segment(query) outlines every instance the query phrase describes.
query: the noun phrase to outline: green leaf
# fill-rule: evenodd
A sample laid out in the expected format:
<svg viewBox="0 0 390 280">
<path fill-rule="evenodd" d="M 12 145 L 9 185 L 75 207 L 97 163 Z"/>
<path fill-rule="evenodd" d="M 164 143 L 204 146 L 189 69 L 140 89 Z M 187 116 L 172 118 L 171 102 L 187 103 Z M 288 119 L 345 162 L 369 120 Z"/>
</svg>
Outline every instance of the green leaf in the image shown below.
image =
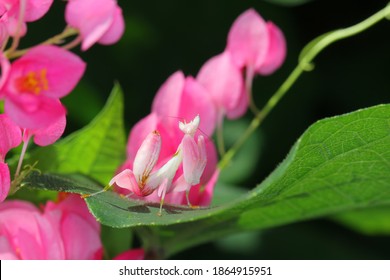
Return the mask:
<svg viewBox="0 0 390 280">
<path fill-rule="evenodd" d="M 79 172 L 97 180 L 103 184 L 107 184 L 110 179 L 121 162 L 123 162 L 125 155 L 125 135 L 123 121 L 123 95 L 119 85 L 115 85 L 107 103 L 98 116 L 87 126 L 53 145 L 37 149 L 32 152 L 28 161 L 30 163 L 38 162 L 37 168 L 44 172 L 63 173 L 61 174 Z M 83 105 L 88 107 L 88 104 Z"/>
<path fill-rule="evenodd" d="M 101 223 L 114 227 L 171 225 L 167 227 L 154 227 L 154 231 L 162 236 L 155 242 L 164 248 L 164 252 L 168 255 L 198 243 L 218 238 L 223 235 L 241 231 L 266 228 L 298 221 L 335 214 L 354 209 L 390 205 L 390 105 L 381 105 L 348 114 L 322 120 L 311 126 L 298 140 L 286 158 L 272 174 L 261 184 L 251 191 L 226 203 L 209 208 L 190 209 L 184 206 L 165 205 L 162 217 L 157 215 L 159 203 L 146 203 L 142 201 L 129 200 L 109 191 L 87 198 L 87 203 L 92 213 Z M 95 185 L 83 183 L 59 182 L 55 175 L 32 175 L 26 183 L 36 187 L 83 193 L 92 193 L 102 188 Z"/>
</svg>

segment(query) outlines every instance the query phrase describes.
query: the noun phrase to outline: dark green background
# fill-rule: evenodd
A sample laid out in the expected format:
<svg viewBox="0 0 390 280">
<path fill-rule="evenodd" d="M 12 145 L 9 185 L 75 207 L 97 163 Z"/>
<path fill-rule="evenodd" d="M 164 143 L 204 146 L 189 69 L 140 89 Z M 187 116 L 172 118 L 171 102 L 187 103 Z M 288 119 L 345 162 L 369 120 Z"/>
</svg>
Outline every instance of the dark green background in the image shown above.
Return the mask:
<svg viewBox="0 0 390 280">
<path fill-rule="evenodd" d="M 284 31 L 288 46 L 287 60 L 281 69 L 270 77 L 256 77 L 254 84 L 254 96 L 259 107 L 264 103 L 284 80 L 295 66 L 299 52 L 310 40 L 323 33 L 337 28 L 350 26 L 368 17 L 386 5 L 387 1 L 307 1 L 302 5 L 282 5 L 273 3 L 282 1 L 205 0 L 189 1 L 170 0 L 162 1 L 141 1 L 119 0 L 124 12 L 127 28 L 124 36 L 118 44 L 106 47 L 97 45 L 81 55 L 88 64 L 87 72 L 75 92 L 64 99 L 68 109 L 68 123 L 67 134 L 87 124 L 102 107 L 115 80 L 119 81 L 125 91 L 126 105 L 126 124 L 128 130 L 141 118 L 149 113 L 152 100 L 159 86 L 174 72 L 181 68 L 187 75 L 195 75 L 204 62 L 224 49 L 228 30 L 237 16 L 252 6 L 267 20 L 272 20 Z M 304 74 L 265 122 L 262 129 L 264 151 L 254 174 L 244 182 L 242 186 L 253 186 L 269 174 L 284 157 L 294 142 L 310 124 L 319 119 L 390 101 L 390 22 L 384 21 L 364 33 L 331 46 L 315 60 L 316 67 L 314 71 Z M 265 231 L 261 233 L 240 236 L 216 243 L 204 245 L 176 256 L 178 258 L 205 258 L 324 259 L 381 259 L 390 257 L 390 239 L 384 236 L 380 237 L 363 236 L 328 220 L 320 220 L 301 223 Z M 30 25 L 30 35 L 21 42 L 27 47 L 61 31 L 65 23 L 63 17 L 64 1 L 55 1 L 53 9 L 45 19 Z"/>
</svg>

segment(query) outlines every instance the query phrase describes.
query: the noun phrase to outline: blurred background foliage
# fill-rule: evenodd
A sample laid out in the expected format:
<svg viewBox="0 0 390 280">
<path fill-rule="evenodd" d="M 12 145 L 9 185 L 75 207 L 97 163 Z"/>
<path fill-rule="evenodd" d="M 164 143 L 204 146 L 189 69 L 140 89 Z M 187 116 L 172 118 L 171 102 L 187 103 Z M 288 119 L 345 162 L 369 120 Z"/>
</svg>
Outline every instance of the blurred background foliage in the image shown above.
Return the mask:
<svg viewBox="0 0 390 280">
<path fill-rule="evenodd" d="M 204 62 L 224 49 L 229 28 L 238 15 L 252 6 L 267 20 L 273 21 L 284 31 L 288 46 L 287 60 L 281 69 L 270 77 L 256 77 L 254 84 L 254 94 L 256 102 L 260 107 L 280 85 L 295 66 L 300 51 L 310 40 L 328 31 L 354 24 L 366 18 L 385 6 L 387 1 L 286 0 L 251 0 L 239 1 L 213 0 L 181 1 L 177 0 L 159 1 L 141 1 L 119 0 L 119 4 L 123 9 L 126 20 L 126 32 L 121 41 L 113 46 L 95 46 L 85 53 L 77 51 L 88 64 L 87 71 L 81 83 L 73 93 L 64 99 L 68 112 L 67 134 L 84 126 L 100 111 L 115 81 L 119 81 L 125 93 L 125 121 L 128 131 L 136 122 L 149 113 L 153 97 L 161 84 L 174 72 L 181 69 L 188 75 L 195 76 Z M 390 22 L 382 22 L 364 33 L 331 46 L 316 59 L 314 71 L 304 74 L 264 123 L 259 133 L 253 136 L 235 162 L 237 176 L 222 175 L 226 184 L 234 184 L 249 188 L 262 181 L 285 156 L 295 141 L 309 125 L 319 119 L 390 101 L 390 73 L 389 69 L 390 55 Z M 390 257 L 390 238 L 386 236 L 375 236 L 361 235 L 330 220 L 324 219 L 285 226 L 261 232 L 247 233 L 229 237 L 214 243 L 203 245 L 175 256 L 186 259 L 206 258 L 237 259 L 242 258 L 287 259 L 380 259 Z M 60 32 L 65 23 L 63 17 L 64 1 L 55 1 L 53 9 L 45 19 L 29 25 L 29 36 L 22 41 L 22 46 L 29 46 L 37 43 Z M 250 112 L 245 119 L 237 123 L 229 123 L 225 132 L 228 144 L 251 118 Z M 105 234 L 108 243 L 111 235 Z"/>
</svg>

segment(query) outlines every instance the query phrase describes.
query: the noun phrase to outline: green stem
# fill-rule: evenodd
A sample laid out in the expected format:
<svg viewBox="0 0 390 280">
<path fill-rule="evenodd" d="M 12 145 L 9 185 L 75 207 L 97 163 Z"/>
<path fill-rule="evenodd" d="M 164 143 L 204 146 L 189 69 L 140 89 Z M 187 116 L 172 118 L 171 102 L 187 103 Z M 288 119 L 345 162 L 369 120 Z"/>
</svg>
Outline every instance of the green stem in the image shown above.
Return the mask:
<svg viewBox="0 0 390 280">
<path fill-rule="evenodd" d="M 248 67 L 246 68 L 245 83 L 245 89 L 249 99 L 249 107 L 255 116 L 256 115 L 261 111 L 257 108 L 257 107 L 254 101 L 252 89 L 253 81 L 255 74 L 254 70 L 252 67 Z"/>
<path fill-rule="evenodd" d="M 50 45 L 52 44 L 57 45 L 62 44 L 67 37 L 73 36 L 78 34 L 77 30 L 70 27 L 66 27 L 63 32 L 48 39 L 44 41 L 37 45 Z M 17 58 L 25 54 L 30 48 L 29 48 L 18 50 L 11 48 L 7 50 L 6 50 L 4 54 L 8 59 L 12 59 Z M 70 47 L 74 47 L 74 45 L 65 45 L 67 50 Z"/>
<path fill-rule="evenodd" d="M 310 43 L 305 47 L 301 55 L 300 60 L 300 64 L 306 66 L 311 63 L 316 56 L 324 49 L 330 45 L 335 42 L 358 34 L 373 26 L 379 22 L 384 19 L 389 19 L 390 15 L 390 1 L 385 7 L 365 20 L 357 24 L 347 28 L 337 30 L 330 33 L 325 36 L 321 36 L 311 42 L 315 42 L 316 42 L 314 46 Z M 319 41 L 318 38 L 322 38 Z"/>
<path fill-rule="evenodd" d="M 237 152 L 253 132 L 260 126 L 263 121 L 289 90 L 304 71 L 308 71 L 313 69 L 312 63 L 315 57 L 323 50 L 334 42 L 353 36 L 371 27 L 382 20 L 390 17 L 390 2 L 387 6 L 365 20 L 357 24 L 347 28 L 337 30 L 333 32 L 322 35 L 318 37 L 305 46 L 300 55 L 298 64 L 296 67 L 265 105 L 262 110 L 257 113 L 247 129 L 220 161 L 218 166 L 221 170 L 230 164 L 230 162 Z"/>
<path fill-rule="evenodd" d="M 27 136 L 25 140 L 23 141 L 23 145 L 21 153 L 19 159 L 17 167 L 15 174 L 15 178 L 18 177 L 21 170 L 22 165 L 27 149 L 31 136 Z M 22 133 L 24 134 L 27 132 L 25 131 Z"/>
<path fill-rule="evenodd" d="M 224 139 L 223 134 L 223 119 L 221 118 L 219 118 L 217 126 L 216 137 L 217 141 L 217 145 L 218 151 L 221 157 L 223 157 L 224 156 L 226 152 Z"/>
</svg>

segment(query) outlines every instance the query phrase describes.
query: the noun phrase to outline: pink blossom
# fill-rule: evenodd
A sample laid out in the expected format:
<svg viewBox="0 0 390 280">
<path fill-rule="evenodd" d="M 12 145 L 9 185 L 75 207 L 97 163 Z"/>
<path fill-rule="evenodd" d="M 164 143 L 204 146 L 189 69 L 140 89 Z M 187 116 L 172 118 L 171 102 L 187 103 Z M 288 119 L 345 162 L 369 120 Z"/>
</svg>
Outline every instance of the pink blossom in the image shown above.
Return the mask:
<svg viewBox="0 0 390 280">
<path fill-rule="evenodd" d="M 5 162 L 5 157 L 9 150 L 16 147 L 20 144 L 22 140 L 21 131 L 19 127 L 14 124 L 8 116 L 4 114 L 0 114 L 0 202 L 4 201 L 4 200 L 8 194 L 10 187 L 10 175 L 8 166 Z"/>
<path fill-rule="evenodd" d="M 66 22 L 72 27 L 78 29 L 81 35 L 82 41 L 82 50 L 88 50 L 93 44 L 98 43 L 106 45 L 116 43 L 123 35 L 125 26 L 121 8 L 117 4 L 117 0 L 69 0 L 66 8 L 65 15 Z"/>
<path fill-rule="evenodd" d="M 262 74 L 270 74 L 280 67 L 285 58 L 286 48 L 285 38 L 279 28 L 271 22 L 265 22 L 261 16 L 253 9 L 249 9 L 239 16 L 233 24 L 228 34 L 227 47 L 226 49 L 231 53 L 234 61 L 238 67 L 245 67 L 253 69 L 252 71 Z"/>
<path fill-rule="evenodd" d="M 58 203 L 48 202 L 42 211 L 37 208 L 29 202 L 15 200 L 3 202 L 0 206 L 0 259 L 102 259 L 102 245 L 100 239 L 100 226 L 89 213 L 84 201 L 76 195 L 69 195 L 62 201 Z"/>
<path fill-rule="evenodd" d="M 2 0 L 0 4 L 0 9 L 1 15 L 0 26 L 1 30 L 4 26 L 6 28 L 7 32 L 10 36 L 24 36 L 27 29 L 26 22 L 32 22 L 38 20 L 46 14 L 50 8 L 54 0 Z M 22 25 L 18 27 L 19 16 L 24 16 L 21 20 Z M 22 7 L 24 10 L 22 14 L 20 12 Z"/>
<path fill-rule="evenodd" d="M 4 162 L 0 161 L 0 202 L 3 202 L 7 196 L 8 195 L 11 184 L 10 172 L 9 169 L 8 165 Z"/>
<path fill-rule="evenodd" d="M 4 4 L 0 3 L 0 46 L 2 46 L 5 42 L 9 34 L 8 31 L 7 25 L 8 19 L 7 12 L 6 8 Z"/>
<path fill-rule="evenodd" d="M 70 93 L 83 75 L 85 68 L 85 63 L 77 56 L 59 47 L 47 45 L 41 45 L 31 49 L 22 57 L 12 63 L 9 68 L 2 58 L 2 68 L 4 71 L 1 82 L 0 96 L 4 96 L 5 100 L 5 111 L 12 119 L 17 124 L 21 127 L 34 130 L 48 127 L 54 123 L 59 121 L 65 114 L 65 109 L 58 99 Z"/>
<path fill-rule="evenodd" d="M 27 143 L 32 136 L 34 143 L 38 145 L 39 146 L 46 146 L 50 145 L 54 143 L 61 137 L 65 130 L 66 124 L 66 118 L 65 114 L 53 123 L 48 126 L 48 127 L 37 129 L 25 129 L 23 135 L 23 141 Z"/>
<path fill-rule="evenodd" d="M 279 68 L 283 63 L 285 59 L 286 55 L 286 45 L 285 38 L 281 30 L 275 24 L 271 22 L 267 22 L 267 26 L 269 37 L 269 45 L 267 55 L 265 59 L 261 65 L 256 69 L 256 72 L 262 75 L 267 75 L 271 74 Z"/>
<path fill-rule="evenodd" d="M 244 86 L 243 76 L 239 67 L 233 62 L 230 52 L 225 51 L 223 53 L 211 58 L 203 65 L 198 74 L 196 80 L 206 89 L 207 89 L 215 104 L 218 111 L 218 121 L 221 121 L 223 116 L 226 115 L 230 118 L 234 119 L 243 115 L 248 107 L 248 98 L 246 98 L 246 94 Z"/>
</svg>

